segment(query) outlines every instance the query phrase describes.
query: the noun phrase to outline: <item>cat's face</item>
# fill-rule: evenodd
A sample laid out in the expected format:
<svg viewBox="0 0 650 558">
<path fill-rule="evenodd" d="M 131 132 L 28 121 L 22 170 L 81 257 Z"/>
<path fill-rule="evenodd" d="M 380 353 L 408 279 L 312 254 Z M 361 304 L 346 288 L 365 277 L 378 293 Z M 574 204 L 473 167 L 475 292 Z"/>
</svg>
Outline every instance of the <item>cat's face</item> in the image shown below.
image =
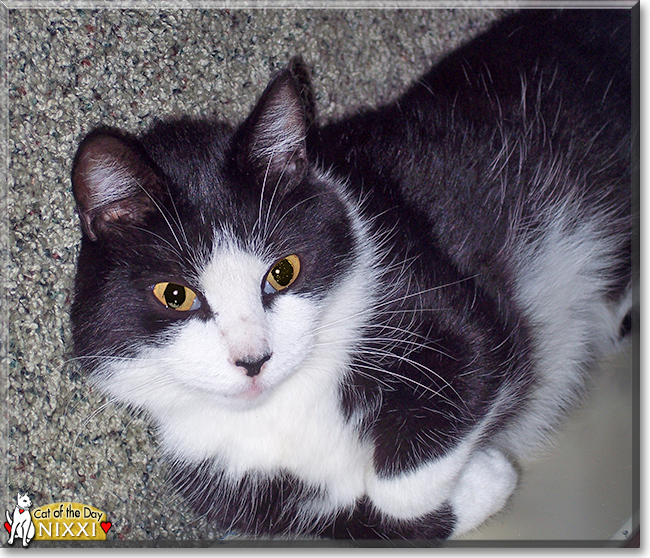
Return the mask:
<svg viewBox="0 0 650 558">
<path fill-rule="evenodd" d="M 209 400 L 228 407 L 249 408 L 260 403 L 299 368 L 316 347 L 331 294 L 342 288 L 355 266 L 355 240 L 349 210 L 336 185 L 309 167 L 305 150 L 302 108 L 291 81 L 278 78 L 270 85 L 250 118 L 234 133 L 224 127 L 184 122 L 161 124 L 137 141 L 110 130 L 96 131 L 80 145 L 73 172 L 73 184 L 84 232 L 72 316 L 76 350 L 103 389 L 122 401 L 160 413 Z"/>
<path fill-rule="evenodd" d="M 31 507 L 32 503 L 31 499 L 27 493 L 23 494 L 18 493 L 17 496 L 17 503 L 20 508 L 27 509 Z"/>
</svg>

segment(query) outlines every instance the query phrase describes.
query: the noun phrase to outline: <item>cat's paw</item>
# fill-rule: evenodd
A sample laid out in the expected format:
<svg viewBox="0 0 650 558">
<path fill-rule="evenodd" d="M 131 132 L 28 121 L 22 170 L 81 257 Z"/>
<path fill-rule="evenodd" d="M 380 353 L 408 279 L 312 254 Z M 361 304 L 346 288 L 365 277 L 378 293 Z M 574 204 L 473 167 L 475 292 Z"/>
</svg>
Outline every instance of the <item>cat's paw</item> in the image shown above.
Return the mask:
<svg viewBox="0 0 650 558">
<path fill-rule="evenodd" d="M 499 451 L 492 448 L 488 448 L 473 455 L 460 476 L 450 500 L 456 519 L 452 537 L 460 535 L 478 526 L 488 518 L 502 509 L 517 485 L 517 473 L 511 462 Z"/>
</svg>

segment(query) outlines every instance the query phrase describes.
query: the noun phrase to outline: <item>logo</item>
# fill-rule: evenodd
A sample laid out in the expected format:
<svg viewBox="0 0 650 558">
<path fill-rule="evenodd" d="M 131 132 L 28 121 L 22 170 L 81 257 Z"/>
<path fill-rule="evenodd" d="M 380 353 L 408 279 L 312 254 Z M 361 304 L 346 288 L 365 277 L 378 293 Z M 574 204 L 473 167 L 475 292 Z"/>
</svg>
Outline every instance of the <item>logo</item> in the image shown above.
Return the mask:
<svg viewBox="0 0 650 558">
<path fill-rule="evenodd" d="M 23 547 L 27 547 L 35 533 L 35 528 L 30 513 L 32 502 L 27 493 L 23 494 L 17 493 L 17 503 L 11 515 L 9 511 L 6 511 L 7 522 L 5 522 L 5 526 L 9 532 L 10 536 L 7 544 L 13 545 L 15 538 L 21 538 Z"/>
<path fill-rule="evenodd" d="M 106 540 L 112 525 L 107 519 L 106 513 L 92 506 L 73 502 L 54 503 L 35 508 L 30 510 L 32 503 L 27 494 L 23 495 L 19 493 L 16 507 L 12 514 L 6 512 L 7 520 L 5 527 L 9 534 L 8 544 L 13 545 L 16 538 L 20 538 L 25 548 L 31 540 L 78 541 Z"/>
</svg>

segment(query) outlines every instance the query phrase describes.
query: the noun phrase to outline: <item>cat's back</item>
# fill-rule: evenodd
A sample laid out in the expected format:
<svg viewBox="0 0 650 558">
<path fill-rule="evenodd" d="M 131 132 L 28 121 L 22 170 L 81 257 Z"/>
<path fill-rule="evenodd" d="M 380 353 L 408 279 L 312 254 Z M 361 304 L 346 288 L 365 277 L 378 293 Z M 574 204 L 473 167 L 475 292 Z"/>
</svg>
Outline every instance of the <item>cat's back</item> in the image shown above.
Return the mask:
<svg viewBox="0 0 650 558">
<path fill-rule="evenodd" d="M 610 211 L 612 234 L 630 232 L 618 221 L 630 212 L 631 51 L 630 12 L 626 10 L 524 10 L 495 24 L 492 29 L 445 58 L 392 105 L 328 125 L 314 137 L 315 150 L 320 152 L 326 166 L 332 165 L 350 178 L 352 187 L 372 194 L 370 212 L 396 216 L 396 207 L 425 217 L 428 226 L 411 231 L 416 237 L 426 233 L 453 258 L 463 273 L 480 273 L 502 284 L 507 278 L 502 272 L 512 267 L 513 242 L 526 242 L 526 232 L 537 228 L 552 206 L 574 199 L 573 213 Z"/>
<path fill-rule="evenodd" d="M 450 269 L 458 281 L 469 279 L 494 302 L 494 311 L 504 323 L 516 323 L 529 345 L 539 388 L 520 418 L 502 432 L 513 451 L 535 444 L 537 436 L 530 433 L 549 430 L 583 388 L 584 369 L 617 339 L 622 319 L 629 310 L 631 271 L 631 167 L 632 133 L 630 12 L 622 10 L 524 10 L 496 24 L 491 30 L 445 58 L 392 105 L 326 126 L 313 143 L 325 162 L 350 179 L 350 187 L 368 195 L 367 210 L 383 228 L 399 230 L 399 246 L 433 246 L 422 259 L 422 270 L 439 281 L 441 268 Z"/>
</svg>

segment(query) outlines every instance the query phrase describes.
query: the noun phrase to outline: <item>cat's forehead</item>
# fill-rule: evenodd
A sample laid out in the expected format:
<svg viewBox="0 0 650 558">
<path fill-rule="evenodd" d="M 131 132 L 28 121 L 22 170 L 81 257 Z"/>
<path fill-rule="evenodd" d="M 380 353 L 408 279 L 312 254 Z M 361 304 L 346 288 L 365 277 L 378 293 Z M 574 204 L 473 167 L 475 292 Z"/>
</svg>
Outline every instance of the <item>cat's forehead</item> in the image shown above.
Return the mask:
<svg viewBox="0 0 650 558">
<path fill-rule="evenodd" d="M 215 243 L 199 274 L 199 280 L 204 293 L 210 303 L 222 307 L 225 303 L 235 301 L 243 302 L 252 296 L 258 299 L 261 282 L 271 263 L 269 257 L 249 244 L 243 242 L 235 236 L 221 231 L 217 231 Z"/>
<path fill-rule="evenodd" d="M 215 229 L 212 247 L 204 263 L 203 273 L 213 273 L 222 274 L 223 278 L 231 277 L 238 274 L 238 270 L 259 270 L 264 271 L 273 261 L 270 249 L 254 239 L 239 236 L 232 228 L 219 227 Z"/>
</svg>

